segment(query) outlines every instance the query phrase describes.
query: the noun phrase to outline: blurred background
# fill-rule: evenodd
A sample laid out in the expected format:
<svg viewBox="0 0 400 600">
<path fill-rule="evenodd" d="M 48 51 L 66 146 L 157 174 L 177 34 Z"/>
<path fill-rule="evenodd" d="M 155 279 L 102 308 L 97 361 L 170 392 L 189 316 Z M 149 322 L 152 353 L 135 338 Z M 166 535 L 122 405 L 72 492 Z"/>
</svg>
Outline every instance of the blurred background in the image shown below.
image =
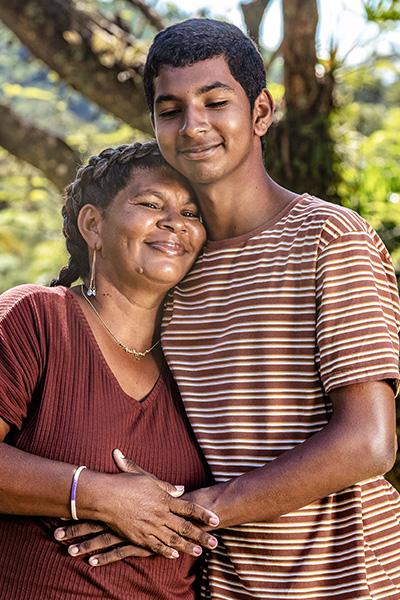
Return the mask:
<svg viewBox="0 0 400 600">
<path fill-rule="evenodd" d="M 142 89 L 142 72 L 147 49 L 157 31 L 170 23 L 190 17 L 208 16 L 233 21 L 255 40 L 265 60 L 269 87 L 277 104 L 276 121 L 267 137 L 265 160 L 272 175 L 285 186 L 300 193 L 307 191 L 356 210 L 376 228 L 392 254 L 396 270 L 400 275 L 400 57 L 400 0 L 254 0 L 238 2 L 231 0 L 185 0 L 185 4 L 153 0 L 0 0 L 0 291 L 27 281 L 47 284 L 65 262 L 60 213 L 63 187 L 71 180 L 81 161 L 104 147 L 149 138 L 152 132 Z M 400 462 L 389 476 L 400 490 Z"/>
</svg>

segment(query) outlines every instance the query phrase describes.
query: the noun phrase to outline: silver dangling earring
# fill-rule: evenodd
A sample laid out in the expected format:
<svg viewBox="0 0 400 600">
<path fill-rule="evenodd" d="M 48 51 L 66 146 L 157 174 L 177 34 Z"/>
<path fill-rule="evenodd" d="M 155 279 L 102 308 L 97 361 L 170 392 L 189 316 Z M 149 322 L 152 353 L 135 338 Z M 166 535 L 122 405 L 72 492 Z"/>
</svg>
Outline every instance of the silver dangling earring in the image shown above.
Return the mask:
<svg viewBox="0 0 400 600">
<path fill-rule="evenodd" d="M 94 248 L 90 273 L 89 287 L 88 285 L 86 296 L 95 297 L 96 295 L 95 275 L 96 257 L 96 248 Z"/>
</svg>

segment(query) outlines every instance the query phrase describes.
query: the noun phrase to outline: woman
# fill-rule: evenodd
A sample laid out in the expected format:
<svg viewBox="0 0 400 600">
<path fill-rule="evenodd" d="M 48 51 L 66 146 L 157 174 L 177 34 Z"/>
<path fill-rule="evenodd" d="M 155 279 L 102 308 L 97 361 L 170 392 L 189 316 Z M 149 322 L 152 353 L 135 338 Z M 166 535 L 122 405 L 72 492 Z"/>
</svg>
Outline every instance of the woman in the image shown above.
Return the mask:
<svg viewBox="0 0 400 600">
<path fill-rule="evenodd" d="M 219 524 L 215 514 L 177 498 L 183 491 L 197 488 L 208 483 L 204 464 L 184 418 L 176 389 L 161 358 L 157 326 L 165 294 L 189 271 L 206 237 L 191 190 L 185 181 L 164 162 L 154 142 L 107 149 L 79 169 L 76 179 L 67 189 L 63 216 L 70 261 L 50 288 L 28 285 L 11 289 L 0 298 L 0 504 L 0 600 L 98 599 L 193 599 L 194 559 L 201 554 L 201 546 L 214 548 L 217 540 L 204 529 Z M 103 520 L 118 534 L 159 556 L 126 559 L 99 570 L 82 558 L 73 559 L 50 538 L 45 520 L 37 517 Z M 120 473 L 111 453 L 118 447 L 165 483 L 141 474 Z M 68 289 L 80 276 L 85 284 Z"/>
</svg>

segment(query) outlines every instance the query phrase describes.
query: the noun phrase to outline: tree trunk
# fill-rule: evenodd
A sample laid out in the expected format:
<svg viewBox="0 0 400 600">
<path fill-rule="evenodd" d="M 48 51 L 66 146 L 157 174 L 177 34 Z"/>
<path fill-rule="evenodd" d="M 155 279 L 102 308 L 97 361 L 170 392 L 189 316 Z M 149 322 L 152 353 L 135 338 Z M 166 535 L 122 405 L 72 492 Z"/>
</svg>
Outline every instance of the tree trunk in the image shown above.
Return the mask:
<svg viewBox="0 0 400 600">
<path fill-rule="evenodd" d="M 61 139 L 46 132 L 21 119 L 6 105 L 0 103 L 0 121 L 2 125 L 0 129 L 0 145 L 18 158 L 41 170 L 45 175 L 58 189 L 62 190 L 73 178 L 80 163 L 80 156 Z"/>
<path fill-rule="evenodd" d="M 259 46 L 260 27 L 262 20 L 271 0 L 252 0 L 251 2 L 245 3 L 244 2 L 240 3 L 240 8 L 241 8 L 249 37 Z"/>
<path fill-rule="evenodd" d="M 316 69 L 318 63 L 315 46 L 315 40 L 318 17 L 316 0 L 283 0 L 284 38 L 282 51 L 284 59 L 285 109 L 285 118 L 271 129 L 266 156 L 270 171 L 281 184 L 298 192 L 308 191 L 313 194 L 327 198 L 336 199 L 335 189 L 337 181 L 335 166 L 334 145 L 330 135 L 330 116 L 333 106 L 333 94 L 334 80 L 332 72 L 318 77 Z"/>
<path fill-rule="evenodd" d="M 142 84 L 142 73 L 146 50 L 132 36 L 112 22 L 97 14 L 85 12 L 79 7 L 76 0 L 0 0 L 0 17 L 35 57 L 39 58 L 75 89 L 102 108 L 120 118 L 125 122 L 140 130 L 150 132 L 151 127 Z"/>
</svg>

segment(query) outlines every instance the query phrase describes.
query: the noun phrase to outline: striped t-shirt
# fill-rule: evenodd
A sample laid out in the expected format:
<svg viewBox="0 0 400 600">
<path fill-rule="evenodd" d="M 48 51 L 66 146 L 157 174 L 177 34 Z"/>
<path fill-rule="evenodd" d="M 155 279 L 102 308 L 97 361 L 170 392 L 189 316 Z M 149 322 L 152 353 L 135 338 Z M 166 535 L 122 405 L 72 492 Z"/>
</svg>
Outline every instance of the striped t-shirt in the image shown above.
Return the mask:
<svg viewBox="0 0 400 600">
<path fill-rule="evenodd" d="M 354 212 L 307 195 L 298 197 L 276 217 L 250 233 L 232 239 L 209 242 L 190 274 L 175 290 L 164 320 L 163 349 L 181 391 L 189 419 L 217 482 L 222 482 L 269 462 L 321 430 L 329 420 L 332 409 L 328 395 L 331 390 L 358 382 L 398 378 L 399 308 L 396 281 L 389 254 L 373 229 Z M 248 523 L 221 531 L 220 543 L 208 561 L 208 593 L 204 586 L 204 596 L 219 599 L 327 600 L 372 600 L 400 599 L 400 497 L 384 478 L 378 477 L 355 485 L 269 523 Z"/>
</svg>

